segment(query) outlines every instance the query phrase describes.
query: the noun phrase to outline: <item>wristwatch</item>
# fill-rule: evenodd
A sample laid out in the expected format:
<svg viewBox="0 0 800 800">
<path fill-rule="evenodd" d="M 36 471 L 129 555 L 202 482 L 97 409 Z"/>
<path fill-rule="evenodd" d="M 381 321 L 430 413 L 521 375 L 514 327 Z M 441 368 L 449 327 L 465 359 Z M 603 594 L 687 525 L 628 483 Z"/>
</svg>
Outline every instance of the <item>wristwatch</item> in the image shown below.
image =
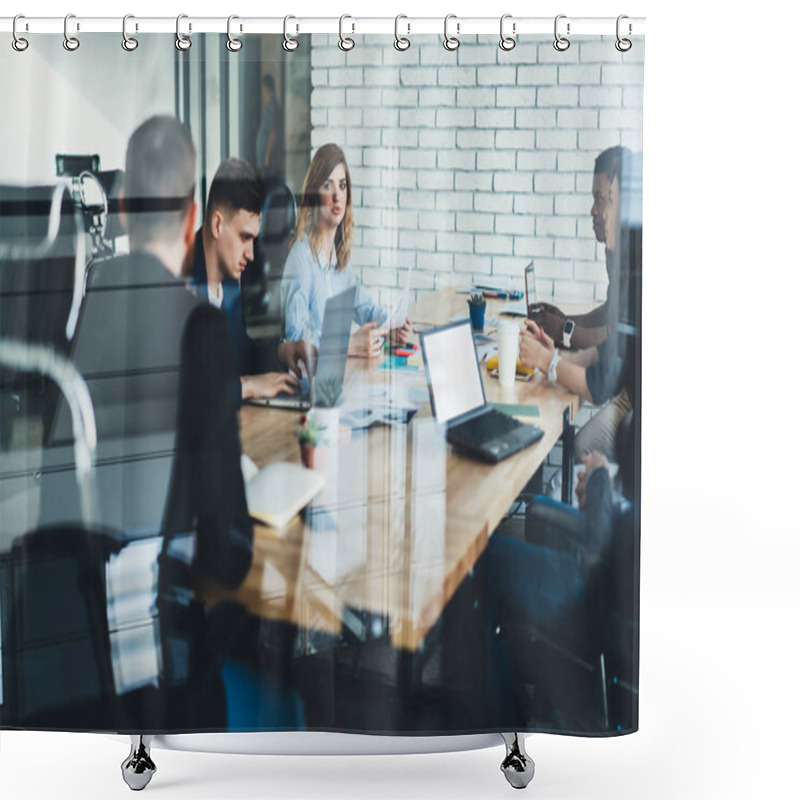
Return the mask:
<svg viewBox="0 0 800 800">
<path fill-rule="evenodd" d="M 574 321 L 567 319 L 564 324 L 562 335 L 562 343 L 564 347 L 569 348 L 570 346 L 571 337 L 574 331 L 575 327 Z"/>
<path fill-rule="evenodd" d="M 554 348 L 554 352 L 547 371 L 548 380 L 553 384 L 557 383 L 557 364 L 561 359 L 558 348 Z"/>
</svg>

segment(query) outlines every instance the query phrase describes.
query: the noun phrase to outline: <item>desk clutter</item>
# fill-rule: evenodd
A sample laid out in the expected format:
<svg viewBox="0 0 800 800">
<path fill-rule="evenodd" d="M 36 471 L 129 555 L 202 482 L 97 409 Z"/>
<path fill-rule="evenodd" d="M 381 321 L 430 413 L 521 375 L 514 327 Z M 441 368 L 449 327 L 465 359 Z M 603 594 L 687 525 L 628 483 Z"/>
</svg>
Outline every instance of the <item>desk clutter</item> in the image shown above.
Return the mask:
<svg viewBox="0 0 800 800">
<path fill-rule="evenodd" d="M 0 88 L 16 109 L 0 121 L 0 720 L 2 729 L 117 732 L 132 737 L 122 776 L 137 791 L 153 778 L 157 747 L 200 747 L 213 733 L 218 749 L 312 749 L 324 734 L 376 753 L 504 745 L 501 767 L 511 785 L 522 789 L 534 774 L 524 743 L 530 732 L 612 737 L 638 730 L 641 353 L 643 19 L 516 18 L 378 19 L 136 18 L 92 20 L 67 18 L 5 17 Z M 237 735 L 303 736 L 292 745 Z M 321 747 L 348 747 L 332 737 Z"/>
</svg>

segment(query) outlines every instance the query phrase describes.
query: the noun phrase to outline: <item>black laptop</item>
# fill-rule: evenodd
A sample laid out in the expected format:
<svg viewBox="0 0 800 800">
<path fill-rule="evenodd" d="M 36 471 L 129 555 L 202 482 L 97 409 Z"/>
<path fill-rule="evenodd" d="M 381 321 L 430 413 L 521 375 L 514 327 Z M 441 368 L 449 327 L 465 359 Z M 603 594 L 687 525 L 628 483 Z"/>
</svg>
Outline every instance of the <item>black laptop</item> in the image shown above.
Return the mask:
<svg viewBox="0 0 800 800">
<path fill-rule="evenodd" d="M 540 440 L 545 433 L 536 426 L 522 423 L 510 416 L 487 405 L 469 319 L 436 328 L 420 334 L 432 408 L 437 421 L 447 426 L 446 440 L 457 450 L 468 456 L 492 463 L 499 461 Z"/>
</svg>

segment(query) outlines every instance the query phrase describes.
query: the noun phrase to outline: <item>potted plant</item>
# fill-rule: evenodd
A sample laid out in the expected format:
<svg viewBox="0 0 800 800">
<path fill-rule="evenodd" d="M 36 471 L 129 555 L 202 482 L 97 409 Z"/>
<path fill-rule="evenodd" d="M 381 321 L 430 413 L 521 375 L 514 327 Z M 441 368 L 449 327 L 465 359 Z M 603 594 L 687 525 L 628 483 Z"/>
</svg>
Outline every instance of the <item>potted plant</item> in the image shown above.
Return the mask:
<svg viewBox="0 0 800 800">
<path fill-rule="evenodd" d="M 304 414 L 300 417 L 300 421 L 294 430 L 299 443 L 301 452 L 301 460 L 304 466 L 310 469 L 314 469 L 315 465 L 316 448 L 320 441 L 320 428 L 316 419 L 312 416 L 308 416 Z"/>
<path fill-rule="evenodd" d="M 468 299 L 469 310 L 472 329 L 476 331 L 483 331 L 484 327 L 486 304 L 486 300 L 483 292 L 472 292 Z"/>
<path fill-rule="evenodd" d="M 312 409 L 310 415 L 315 419 L 319 429 L 319 437 L 321 442 L 327 444 L 333 444 L 338 438 L 340 411 L 339 406 L 342 395 L 342 384 L 336 377 L 329 377 L 319 380 L 315 380 L 312 389 Z"/>
</svg>

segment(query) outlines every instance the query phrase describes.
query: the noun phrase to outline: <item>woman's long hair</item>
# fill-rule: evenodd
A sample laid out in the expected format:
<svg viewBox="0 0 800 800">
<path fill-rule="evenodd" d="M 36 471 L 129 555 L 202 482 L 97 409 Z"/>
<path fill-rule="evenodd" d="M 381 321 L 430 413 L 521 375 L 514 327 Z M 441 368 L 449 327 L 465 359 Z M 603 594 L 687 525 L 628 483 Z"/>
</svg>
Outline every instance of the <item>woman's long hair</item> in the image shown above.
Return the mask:
<svg viewBox="0 0 800 800">
<path fill-rule="evenodd" d="M 344 166 L 347 184 L 347 198 L 344 216 L 335 234 L 335 244 L 337 259 L 337 270 L 343 270 L 350 260 L 353 227 L 352 186 L 350 174 L 344 153 L 337 144 L 328 143 L 319 148 L 312 159 L 304 181 L 296 231 L 292 244 L 307 235 L 313 256 L 318 257 L 320 244 L 321 232 L 319 228 L 320 187 L 340 163 Z"/>
</svg>

